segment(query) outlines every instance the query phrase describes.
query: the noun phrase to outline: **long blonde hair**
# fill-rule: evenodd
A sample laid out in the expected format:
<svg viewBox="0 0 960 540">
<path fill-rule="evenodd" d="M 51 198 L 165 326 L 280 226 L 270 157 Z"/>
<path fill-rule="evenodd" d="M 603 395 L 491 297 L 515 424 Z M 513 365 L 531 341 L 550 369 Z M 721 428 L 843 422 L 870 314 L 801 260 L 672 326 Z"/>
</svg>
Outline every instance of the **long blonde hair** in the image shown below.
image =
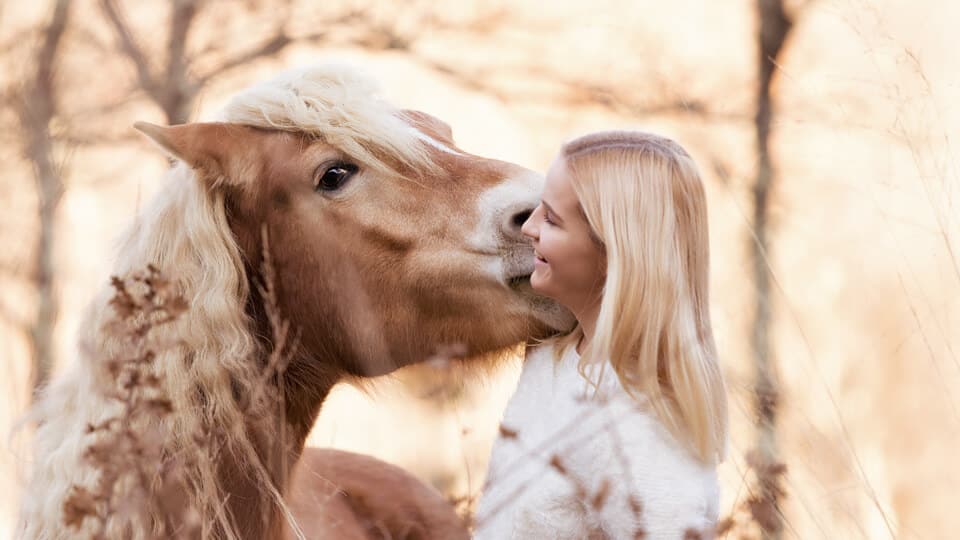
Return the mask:
<svg viewBox="0 0 960 540">
<path fill-rule="evenodd" d="M 584 214 L 594 234 L 605 250 L 607 272 L 595 334 L 581 356 L 580 371 L 598 359 L 608 359 L 625 389 L 635 397 L 645 396 L 666 428 L 704 463 L 714 463 L 724 460 L 727 429 L 727 400 L 710 321 L 708 291 L 709 250 L 706 199 L 702 182 L 694 161 L 678 143 L 664 137 L 641 132 L 610 131 L 585 135 L 566 144 L 561 153 Z M 583 335 L 579 326 L 562 341 L 562 348 L 574 345 Z"/>
</svg>

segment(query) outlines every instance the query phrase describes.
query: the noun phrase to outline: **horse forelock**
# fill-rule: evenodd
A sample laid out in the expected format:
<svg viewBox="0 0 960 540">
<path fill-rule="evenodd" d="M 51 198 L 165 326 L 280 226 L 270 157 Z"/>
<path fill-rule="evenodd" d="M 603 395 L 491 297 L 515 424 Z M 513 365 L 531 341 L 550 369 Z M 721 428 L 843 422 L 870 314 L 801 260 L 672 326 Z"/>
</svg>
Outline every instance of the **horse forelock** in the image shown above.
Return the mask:
<svg viewBox="0 0 960 540">
<path fill-rule="evenodd" d="M 420 130 L 413 129 L 401 111 L 381 98 L 377 83 L 349 65 L 328 64 L 288 71 L 270 80 L 253 86 L 237 94 L 220 113 L 224 121 L 263 128 L 298 132 L 314 137 L 373 168 L 386 172 L 411 171 L 436 172 L 437 165 L 432 157 L 431 144 Z"/>
</svg>

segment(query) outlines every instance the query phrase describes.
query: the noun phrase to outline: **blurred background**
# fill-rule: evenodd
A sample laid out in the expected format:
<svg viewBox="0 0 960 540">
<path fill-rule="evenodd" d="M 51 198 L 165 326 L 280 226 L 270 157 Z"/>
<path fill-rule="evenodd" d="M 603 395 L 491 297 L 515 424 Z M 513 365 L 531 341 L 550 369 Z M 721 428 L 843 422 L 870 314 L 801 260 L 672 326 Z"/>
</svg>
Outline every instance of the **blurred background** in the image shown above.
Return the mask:
<svg viewBox="0 0 960 540">
<path fill-rule="evenodd" d="M 108 277 L 118 233 L 156 189 L 167 160 L 130 127 L 135 120 L 171 124 L 211 117 L 233 93 L 284 68 L 325 61 L 350 62 L 376 77 L 393 103 L 430 112 L 450 123 L 462 149 L 544 170 L 563 141 L 593 129 L 638 128 L 665 133 L 687 147 L 702 167 L 710 205 L 713 319 L 731 399 L 732 433 L 729 459 L 721 466 L 724 515 L 739 516 L 751 509 L 769 522 L 768 538 L 952 538 L 960 528 L 956 490 L 960 482 L 960 148 L 960 60 L 952 35 L 960 18 L 960 4 L 944 0 L 776 0 L 576 1 L 488 0 L 428 1 L 5 0 L 0 5 L 0 427 L 5 437 L 29 404 L 33 389 L 73 360 L 74 336 L 85 305 Z M 437 366 L 409 369 L 364 391 L 338 386 L 324 408 L 310 443 L 365 452 L 400 465 L 467 505 L 481 487 L 492 437 L 519 372 L 518 360 L 479 381 Z M 12 535 L 26 447 L 12 440 L 0 450 L 0 539 Z M 773 462 L 787 465 L 786 475 L 768 474 Z M 755 525 L 730 534 L 761 537 Z M 767 512 L 755 503 L 760 493 L 770 504 Z"/>
</svg>

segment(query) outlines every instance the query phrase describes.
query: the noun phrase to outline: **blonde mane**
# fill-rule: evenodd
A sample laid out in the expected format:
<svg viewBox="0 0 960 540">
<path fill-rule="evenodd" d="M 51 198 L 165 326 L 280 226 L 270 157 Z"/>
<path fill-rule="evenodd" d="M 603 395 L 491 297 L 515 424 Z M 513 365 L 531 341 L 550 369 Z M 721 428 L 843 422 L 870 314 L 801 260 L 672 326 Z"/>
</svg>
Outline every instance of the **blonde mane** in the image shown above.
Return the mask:
<svg viewBox="0 0 960 540">
<path fill-rule="evenodd" d="M 221 115 L 224 121 L 256 127 L 299 132 L 314 136 L 366 165 L 387 173 L 396 172 L 399 165 L 413 171 L 422 168 L 432 169 L 434 165 L 425 142 L 426 136 L 406 122 L 398 110 L 380 97 L 378 87 L 373 80 L 346 66 L 331 64 L 304 70 L 290 71 L 239 93 L 227 105 Z"/>
<path fill-rule="evenodd" d="M 227 221 L 223 191 L 213 188 L 181 162 L 167 172 L 162 191 L 125 234 L 113 273 L 122 277 L 152 264 L 172 279 L 190 306 L 177 321 L 154 329 L 153 341 L 160 344 L 154 365 L 173 410 L 160 421 L 166 435 L 163 452 L 171 457 L 201 455 L 185 475 L 188 506 L 198 512 L 205 533 L 231 539 L 242 537 L 223 508 L 228 494 L 218 480 L 218 457 L 231 456 L 259 488 L 258 493 L 293 525 L 280 491 L 258 453 L 259 440 L 249 431 L 250 412 L 236 397 L 261 381 L 263 353 L 251 331 L 251 321 L 244 310 L 250 293 L 241 255 Z M 413 168 L 432 166 L 422 135 L 408 125 L 400 112 L 377 98 L 373 83 L 341 66 L 327 66 L 289 73 L 240 93 L 223 111 L 222 120 L 258 127 L 303 132 L 319 138 L 366 165 L 396 172 L 397 166 Z M 23 495 L 20 537 L 32 539 L 72 538 L 78 531 L 69 531 L 64 523 L 64 504 L 73 486 L 93 486 L 98 476 L 83 454 L 97 436 L 86 428 L 116 414 L 118 406 L 103 394 L 101 375 L 106 361 L 124 353 L 122 343 L 103 328 L 116 313 L 109 303 L 111 288 L 105 287 L 90 308 L 81 331 L 79 358 L 70 369 L 44 392 L 29 417 L 37 423 L 31 479 Z M 130 525 L 107 521 L 107 536 L 127 537 Z M 216 449 L 196 436 L 214 428 L 219 430 Z M 131 537 L 150 538 L 150 524 L 145 522 Z M 89 520 L 79 532 L 91 531 Z"/>
</svg>

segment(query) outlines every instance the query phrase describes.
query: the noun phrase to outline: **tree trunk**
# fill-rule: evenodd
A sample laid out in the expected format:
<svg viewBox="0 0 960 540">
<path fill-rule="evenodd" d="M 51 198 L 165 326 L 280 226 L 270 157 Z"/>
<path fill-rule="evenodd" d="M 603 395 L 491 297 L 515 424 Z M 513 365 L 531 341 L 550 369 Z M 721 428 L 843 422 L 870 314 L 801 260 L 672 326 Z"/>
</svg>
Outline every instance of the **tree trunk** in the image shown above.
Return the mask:
<svg viewBox="0 0 960 540">
<path fill-rule="evenodd" d="M 790 31 L 792 23 L 784 11 L 782 0 L 758 0 L 758 85 L 755 122 L 757 161 L 757 170 L 753 188 L 753 232 L 755 236 L 750 243 L 750 255 L 756 294 L 751 340 L 755 369 L 755 405 L 757 416 L 757 446 L 761 462 L 769 464 L 778 462 L 777 423 L 777 405 L 779 401 L 779 385 L 771 337 L 772 301 L 770 294 L 770 232 L 768 226 L 768 202 L 777 178 L 769 150 L 769 141 L 773 107 L 770 91 L 778 57 Z M 782 538 L 783 521 L 779 512 L 781 491 L 776 483 L 779 479 L 760 477 L 759 482 L 761 495 L 777 509 L 777 520 L 763 530 L 763 538 L 773 540 Z"/>
<path fill-rule="evenodd" d="M 54 289 L 54 267 L 57 212 L 64 190 L 62 164 L 58 162 L 54 152 L 54 141 L 50 131 L 50 123 L 57 113 L 55 67 L 62 36 L 66 28 L 70 5 L 70 0 L 57 0 L 50 23 L 43 34 L 44 40 L 36 56 L 37 69 L 34 80 L 25 89 L 19 112 L 20 120 L 25 133 L 25 152 L 33 167 L 38 199 L 40 223 L 35 252 L 32 276 L 38 295 L 36 318 L 30 331 L 30 343 L 34 367 L 32 377 L 32 386 L 34 393 L 48 381 L 54 365 L 53 335 L 58 311 L 58 299 Z"/>
</svg>

